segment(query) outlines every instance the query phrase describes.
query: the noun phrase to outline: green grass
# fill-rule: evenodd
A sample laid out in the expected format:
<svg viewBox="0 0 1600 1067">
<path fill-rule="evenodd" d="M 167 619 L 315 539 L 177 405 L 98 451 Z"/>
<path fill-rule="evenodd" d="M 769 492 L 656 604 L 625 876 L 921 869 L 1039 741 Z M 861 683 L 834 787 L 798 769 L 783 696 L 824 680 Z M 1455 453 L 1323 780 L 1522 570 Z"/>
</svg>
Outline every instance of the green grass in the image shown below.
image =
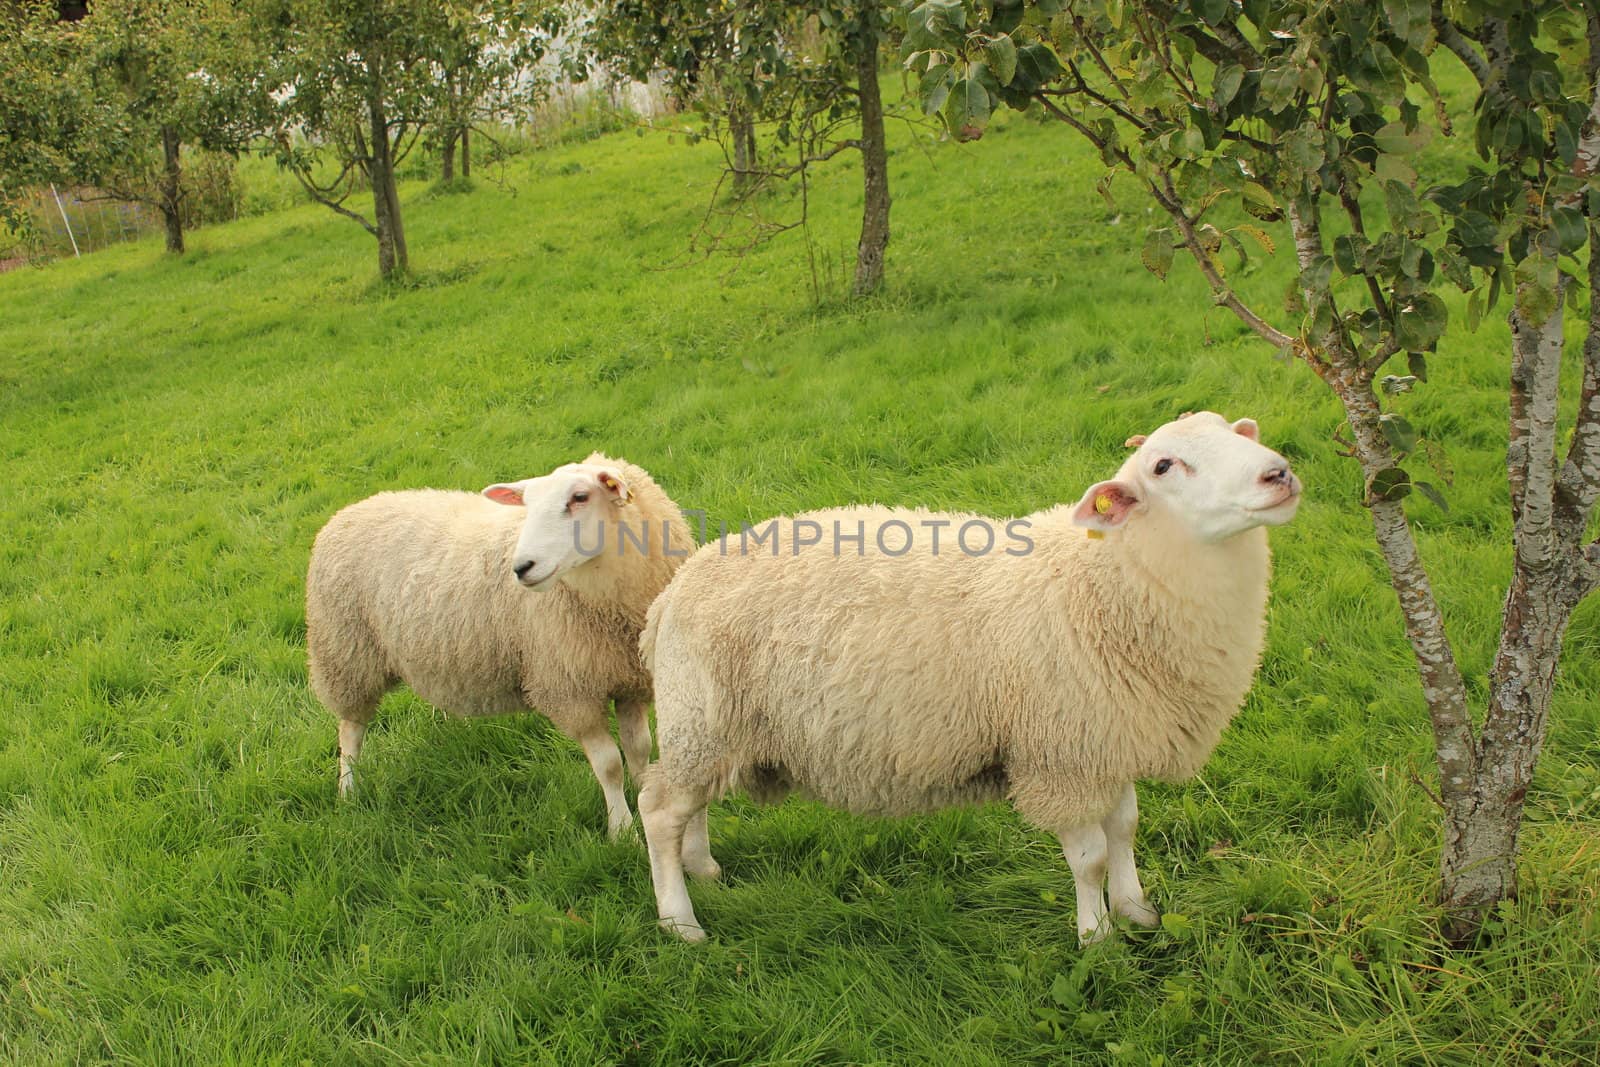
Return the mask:
<svg viewBox="0 0 1600 1067">
<path fill-rule="evenodd" d="M 1600 1049 L 1600 770 L 1600 617 L 1591 603 L 1576 618 L 1524 840 L 1523 895 L 1472 953 L 1445 949 L 1431 902 L 1438 823 L 1412 773 L 1431 776 L 1430 740 L 1414 667 L 1359 498 L 1359 471 L 1334 453 L 1338 408 L 1304 367 L 1281 363 L 1209 301 L 1192 269 L 1158 283 L 1137 262 L 1147 216 L 1130 188 L 1118 222 L 1090 189 L 1099 167 L 1064 131 L 1011 118 L 976 145 L 932 144 L 896 127 L 888 293 L 864 304 L 841 298 L 860 197 L 857 173 L 840 165 L 814 183 L 812 243 L 794 234 L 739 263 L 682 261 L 717 163 L 713 148 L 624 133 L 516 158 L 509 189 L 404 187 L 415 282 L 379 287 L 370 237 L 315 205 L 198 231 L 181 260 L 149 241 L 0 278 L 0 980 L 0 1056 L 15 1062 L 606 1063 L 1579 1062 Z M 382 489 L 424 485 L 476 488 L 605 449 L 647 466 L 678 501 L 733 521 L 859 499 L 1018 514 L 1072 497 L 1116 468 L 1124 437 L 1199 407 L 1255 417 L 1309 486 L 1299 518 L 1273 536 L 1277 562 L 1268 647 L 1257 686 L 1199 781 L 1141 788 L 1140 867 L 1167 926 L 1082 952 L 1075 946 L 1070 876 L 1056 846 L 1001 806 L 891 822 L 858 819 L 797 801 L 764 810 L 734 798 L 713 808 L 712 838 L 726 881 L 693 889 L 712 942 L 691 949 L 658 932 L 642 846 L 604 840 L 602 800 L 577 747 L 536 716 L 460 723 L 399 692 L 387 702 L 367 744 L 360 801 L 335 805 L 335 726 L 305 688 L 302 579 L 311 537 L 334 509 Z M 1413 515 L 1464 665 L 1481 693 L 1508 563 L 1504 476 L 1505 324 L 1447 336 L 1427 387 L 1400 405 L 1456 469 L 1448 516 L 1419 501 Z M 1242 282 L 1251 299 L 1275 307 L 1291 270 L 1283 256 Z"/>
</svg>

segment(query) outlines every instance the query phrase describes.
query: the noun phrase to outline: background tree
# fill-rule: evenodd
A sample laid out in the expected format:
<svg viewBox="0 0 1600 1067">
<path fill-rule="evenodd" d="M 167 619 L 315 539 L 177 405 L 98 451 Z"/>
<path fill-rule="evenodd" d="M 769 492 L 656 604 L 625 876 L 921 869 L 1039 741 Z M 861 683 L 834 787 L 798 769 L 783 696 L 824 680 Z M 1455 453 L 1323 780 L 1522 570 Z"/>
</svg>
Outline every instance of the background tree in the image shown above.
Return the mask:
<svg viewBox="0 0 1600 1067">
<path fill-rule="evenodd" d="M 313 199 L 358 223 L 377 239 L 379 273 L 388 280 L 408 270 L 408 255 L 395 171 L 427 124 L 440 112 L 440 89 L 434 77 L 449 26 L 443 6 L 423 0 L 257 0 L 258 54 L 271 58 L 270 77 L 277 101 L 272 134 L 279 164 L 293 174 Z M 344 205 L 363 182 L 372 190 L 373 208 L 371 220 Z M 326 158 L 333 176 L 319 169 Z"/>
<path fill-rule="evenodd" d="M 0 4 L 0 120 L 0 222 L 17 231 L 28 221 L 17 203 L 30 188 L 70 180 L 79 146 L 101 140 L 110 133 L 104 116 L 88 105 L 78 85 L 61 75 L 72 63 L 73 40 L 58 24 L 59 13 L 54 2 Z"/>
<path fill-rule="evenodd" d="M 519 58 L 552 23 L 558 5 L 490 0 L 465 0 L 444 4 L 422 0 L 255 0 L 254 18 L 260 54 L 267 58 L 276 101 L 272 135 L 280 164 L 293 173 L 312 198 L 360 224 L 377 239 L 380 275 L 392 279 L 408 270 L 408 251 L 395 171 L 427 129 L 443 124 L 450 129 L 463 120 L 459 102 L 465 66 L 475 55 L 488 61 L 493 72 L 509 72 L 499 84 L 524 75 Z M 372 219 L 346 206 L 347 199 L 364 183 L 373 191 Z M 494 43 L 514 49 L 510 57 L 494 53 Z M 455 70 L 458 84 L 453 87 L 445 74 Z M 535 85 L 530 76 L 517 84 Z"/>
<path fill-rule="evenodd" d="M 97 0 L 72 32 L 77 40 L 72 75 L 81 81 L 96 106 L 116 113 L 117 136 L 85 148 L 78 160 L 79 176 L 115 198 L 152 204 L 163 216 L 167 251 L 184 252 L 182 209 L 187 193 L 183 180 L 183 146 L 237 154 L 259 133 L 265 98 L 259 94 L 254 57 L 248 54 L 244 24 L 234 4 L 211 0 Z"/>
<path fill-rule="evenodd" d="M 882 283 L 890 210 L 883 102 L 877 78 L 882 46 L 891 24 L 878 0 L 825 0 L 819 3 L 776 5 L 743 0 L 717 5 L 694 4 L 683 0 L 613 0 L 597 14 L 589 45 L 608 65 L 640 81 L 663 69 L 679 97 L 698 101 L 714 131 L 723 139 L 736 194 L 744 200 L 770 180 L 807 177 L 809 168 L 848 150 L 860 150 L 863 164 L 864 209 L 853 287 L 856 295 L 874 292 Z M 758 160 L 756 127 L 770 128 L 774 156 L 764 165 Z M 801 224 L 804 220 L 758 228 L 758 238 Z"/>
<path fill-rule="evenodd" d="M 459 157 L 461 177 L 471 177 L 471 135 L 528 109 L 541 99 L 552 77 L 564 73 L 565 55 L 552 55 L 552 46 L 560 37 L 568 12 L 563 5 L 498 2 L 453 8 L 447 38 L 440 43 L 440 112 L 429 138 L 441 156 L 442 180 L 453 181 Z"/>
<path fill-rule="evenodd" d="M 148 203 L 163 215 L 168 251 L 184 251 L 182 205 L 187 194 L 182 177 L 183 147 L 187 146 L 237 154 L 259 129 L 260 99 L 235 6 L 215 0 L 97 0 L 86 18 L 59 22 L 56 4 L 34 4 L 4 10 L 5 87 L 0 93 L 6 113 L 5 162 L 0 164 L 10 189 L 53 182 L 94 185 L 104 197 Z"/>
<path fill-rule="evenodd" d="M 1130 174 L 1168 218 L 1145 238 L 1143 262 L 1164 278 L 1179 247 L 1185 249 L 1212 286 L 1214 299 L 1272 345 L 1305 362 L 1338 397 L 1347 417 L 1349 454 L 1361 464 L 1376 540 L 1399 600 L 1433 726 L 1443 818 L 1442 900 L 1463 936 L 1499 901 L 1515 894 L 1517 841 L 1524 800 L 1543 741 L 1564 633 L 1576 605 L 1600 584 L 1600 547 L 1589 533 L 1600 474 L 1600 256 L 1580 262 L 1600 216 L 1600 15 L 1593 4 L 1538 0 L 1358 0 L 1334 5 L 1296 0 L 1093 0 L 975 3 L 929 0 L 908 9 L 905 54 L 922 76 L 921 96 L 962 138 L 978 137 L 995 106 L 1038 107 L 1095 144 L 1112 173 Z M 1496 658 L 1483 701 L 1474 702 L 1461 673 L 1403 506 L 1413 490 L 1445 506 L 1435 487 L 1405 469 L 1419 442 L 1391 398 L 1421 384 L 1447 323 L 1447 306 L 1434 289 L 1452 284 L 1466 294 L 1469 327 L 1508 292 L 1511 331 L 1508 472 L 1513 529 L 1510 573 Z M 1292 314 L 1275 324 L 1231 285 L 1224 261 L 1247 253 L 1242 237 L 1272 252 L 1268 224 L 1288 232 L 1299 268 Z M 1420 177 L 1418 150 L 1455 129 L 1433 78 L 1437 64 L 1460 62 L 1480 87 L 1469 129 L 1479 161 L 1465 176 Z M 1567 305 L 1588 307 L 1581 390 L 1570 435 L 1558 428 Z"/>
</svg>

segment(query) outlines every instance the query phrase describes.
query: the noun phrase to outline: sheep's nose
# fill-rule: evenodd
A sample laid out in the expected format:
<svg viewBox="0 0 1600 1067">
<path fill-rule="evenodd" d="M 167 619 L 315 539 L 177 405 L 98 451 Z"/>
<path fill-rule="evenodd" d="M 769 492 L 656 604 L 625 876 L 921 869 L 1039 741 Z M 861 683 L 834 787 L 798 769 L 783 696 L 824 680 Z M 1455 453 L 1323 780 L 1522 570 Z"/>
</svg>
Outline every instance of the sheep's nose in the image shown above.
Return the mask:
<svg viewBox="0 0 1600 1067">
<path fill-rule="evenodd" d="M 535 561 L 530 560 L 513 567 L 514 573 L 519 580 L 525 580 L 527 575 L 532 571 L 536 564 Z"/>
<path fill-rule="evenodd" d="M 1262 481 L 1268 484 L 1285 484 L 1290 481 L 1291 475 L 1288 466 L 1280 466 L 1271 469 L 1262 475 Z"/>
</svg>

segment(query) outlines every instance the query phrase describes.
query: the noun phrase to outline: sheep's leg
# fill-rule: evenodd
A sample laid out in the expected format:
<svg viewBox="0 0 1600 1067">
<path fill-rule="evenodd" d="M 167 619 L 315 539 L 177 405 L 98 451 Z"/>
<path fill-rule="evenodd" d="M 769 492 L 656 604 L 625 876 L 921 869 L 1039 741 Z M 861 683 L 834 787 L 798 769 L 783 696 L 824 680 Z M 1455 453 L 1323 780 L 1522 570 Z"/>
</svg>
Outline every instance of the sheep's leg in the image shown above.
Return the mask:
<svg viewBox="0 0 1600 1067">
<path fill-rule="evenodd" d="M 1159 923 L 1159 914 L 1150 904 L 1139 881 L 1134 858 L 1133 843 L 1138 814 L 1135 787 L 1129 782 L 1115 806 L 1101 821 L 1107 848 L 1107 885 L 1110 910 L 1140 926 L 1153 927 Z"/>
<path fill-rule="evenodd" d="M 353 793 L 355 788 L 354 765 L 359 756 L 369 721 L 365 719 L 340 718 L 338 732 L 340 753 L 339 760 L 338 795 L 342 798 L 349 798 Z"/>
<path fill-rule="evenodd" d="M 619 699 L 616 703 L 616 717 L 619 737 L 629 773 L 637 784 L 650 761 L 652 749 L 652 740 L 647 711 L 647 702 L 635 699 Z"/>
<path fill-rule="evenodd" d="M 685 870 L 694 877 L 705 880 L 715 880 L 720 877 L 721 868 L 710 852 L 708 830 L 708 813 L 706 805 L 702 807 L 688 819 L 684 833 L 682 849 L 682 862 Z"/>
<path fill-rule="evenodd" d="M 705 810 L 704 800 L 673 788 L 657 773 L 648 780 L 639 795 L 640 816 L 645 832 L 661 928 L 674 933 L 688 942 L 703 941 L 706 936 L 695 915 L 688 893 L 684 873 L 684 838 L 688 824 Z"/>
<path fill-rule="evenodd" d="M 1063 852 L 1075 880 L 1078 931 L 1080 944 L 1086 946 L 1103 939 L 1111 930 L 1104 889 L 1107 865 L 1107 837 L 1100 823 L 1096 822 L 1072 828 L 1059 834 Z"/>
<path fill-rule="evenodd" d="M 585 731 L 578 738 L 604 795 L 607 811 L 608 835 L 615 841 L 630 827 L 633 818 L 625 797 L 622 757 L 617 745 L 604 725 L 603 716 L 599 727 Z"/>
</svg>

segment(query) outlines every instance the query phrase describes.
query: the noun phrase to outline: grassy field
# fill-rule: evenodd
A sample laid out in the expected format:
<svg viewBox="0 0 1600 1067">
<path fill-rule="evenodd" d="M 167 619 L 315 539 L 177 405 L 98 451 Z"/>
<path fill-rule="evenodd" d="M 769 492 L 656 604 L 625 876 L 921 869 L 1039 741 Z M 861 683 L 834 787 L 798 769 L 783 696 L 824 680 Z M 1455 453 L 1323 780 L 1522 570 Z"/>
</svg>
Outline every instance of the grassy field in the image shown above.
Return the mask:
<svg viewBox="0 0 1600 1067">
<path fill-rule="evenodd" d="M 813 225 L 739 262 L 683 259 L 718 163 L 712 147 L 625 132 L 517 158 L 504 188 L 403 187 L 415 283 L 378 287 L 371 238 L 315 205 L 195 232 L 182 259 L 149 241 L 0 277 L 0 1055 L 14 1063 L 880 1063 L 1591 1063 L 1600 1047 L 1600 610 L 1577 615 L 1524 841 L 1523 893 L 1473 953 L 1445 949 L 1431 903 L 1438 823 L 1414 776 L 1431 777 L 1431 746 L 1416 676 L 1349 462 L 1334 455 L 1338 408 L 1304 367 L 1282 364 L 1209 301 L 1192 269 L 1158 283 L 1137 262 L 1147 216 L 1132 191 L 1115 219 L 1090 187 L 1100 168 L 1064 131 L 1013 119 L 968 147 L 893 128 L 894 231 L 886 295 L 864 303 L 843 300 L 860 198 L 857 173 L 840 165 L 813 185 Z M 713 807 L 710 828 L 725 882 L 693 889 L 712 942 L 691 948 L 657 932 L 642 843 L 605 841 L 602 800 L 578 748 L 536 715 L 462 723 L 397 692 L 367 740 L 360 800 L 336 805 L 334 723 L 305 687 L 302 581 L 311 537 L 337 507 L 383 489 L 427 485 L 476 489 L 605 449 L 646 466 L 679 502 L 733 521 L 862 499 L 1018 515 L 1070 498 L 1117 467 L 1124 437 L 1201 407 L 1256 419 L 1309 487 L 1298 519 L 1278 532 L 1269 644 L 1256 688 L 1200 780 L 1141 789 L 1140 867 L 1165 924 L 1082 952 L 1075 944 L 1070 877 L 1056 844 L 999 806 L 894 822 L 861 820 L 800 802 L 759 809 L 736 797 Z M 1479 693 L 1492 655 L 1508 552 L 1504 478 L 1505 324 L 1447 335 L 1428 386 L 1401 406 L 1454 467 L 1450 514 L 1418 501 L 1413 514 L 1465 667 Z M 1262 304 L 1276 307 L 1292 270 L 1281 255 L 1243 285 Z"/>
</svg>

